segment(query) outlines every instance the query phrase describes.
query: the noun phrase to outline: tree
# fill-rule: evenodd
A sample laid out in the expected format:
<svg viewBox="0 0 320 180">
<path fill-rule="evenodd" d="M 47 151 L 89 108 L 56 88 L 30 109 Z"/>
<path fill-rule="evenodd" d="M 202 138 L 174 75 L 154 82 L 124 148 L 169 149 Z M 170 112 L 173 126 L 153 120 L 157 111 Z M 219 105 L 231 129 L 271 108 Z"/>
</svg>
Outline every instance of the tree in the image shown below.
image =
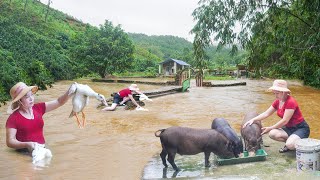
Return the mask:
<svg viewBox="0 0 320 180">
<path fill-rule="evenodd" d="M 226 1 L 222 0 L 200 0 L 199 7 L 194 10 L 193 15 L 197 22 L 192 31 L 196 36 L 200 37 L 198 47 L 205 47 L 212 43 L 212 39 L 218 42 L 218 48 L 228 45 L 232 47 L 232 53 L 236 52 L 239 44 L 249 52 L 249 65 L 256 69 L 263 68 L 265 73 L 270 76 L 280 77 L 290 77 L 302 79 L 305 83 L 313 86 L 320 87 L 319 73 L 320 32 L 320 1 L 306 0 L 268 0 L 264 1 L 260 0 L 241 0 L 237 1 L 233 0 Z M 237 24 L 241 28 L 240 31 L 236 31 Z"/>
<path fill-rule="evenodd" d="M 89 71 L 98 73 L 102 78 L 108 74 L 112 74 L 116 72 L 123 72 L 128 69 L 129 69 L 133 60 L 133 55 L 134 47 L 132 43 L 127 34 L 123 31 L 119 25 L 115 27 L 113 26 L 112 22 L 106 20 L 104 25 L 100 25 L 100 29 L 92 28 L 88 28 L 86 32 L 86 36 L 85 45 L 78 49 L 79 55 L 77 55 L 79 59 L 83 59 L 86 61 L 84 63 L 89 70 Z"/>
<path fill-rule="evenodd" d="M 196 67 L 195 68 L 197 69 L 196 78 L 196 85 L 201 87 L 203 83 L 203 75 L 204 75 L 203 71 L 207 66 L 207 61 L 206 61 L 208 58 L 205 52 L 205 48 L 208 46 L 207 43 L 204 43 L 202 37 L 201 39 L 201 34 L 200 34 L 197 32 L 195 39 L 193 43 L 194 49 L 194 54 Z"/>
</svg>

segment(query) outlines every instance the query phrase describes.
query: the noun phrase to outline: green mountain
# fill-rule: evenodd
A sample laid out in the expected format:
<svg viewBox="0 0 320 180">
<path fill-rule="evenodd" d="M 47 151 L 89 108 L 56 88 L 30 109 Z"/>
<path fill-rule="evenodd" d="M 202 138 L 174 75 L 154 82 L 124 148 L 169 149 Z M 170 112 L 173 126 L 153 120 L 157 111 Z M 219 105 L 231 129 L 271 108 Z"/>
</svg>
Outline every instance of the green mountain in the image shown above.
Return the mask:
<svg viewBox="0 0 320 180">
<path fill-rule="evenodd" d="M 132 39 L 135 45 L 143 48 L 148 50 L 149 52 L 154 54 L 158 56 L 158 57 L 167 58 L 182 55 L 184 50 L 192 50 L 192 43 L 184 39 L 179 37 L 166 35 L 167 36 L 154 36 L 156 35 L 149 36 L 144 34 L 128 33 L 130 38 Z"/>
<path fill-rule="evenodd" d="M 167 59 L 167 58 L 171 58 L 183 60 L 191 64 L 193 58 L 192 55 L 192 43 L 182 38 L 174 36 L 156 36 L 154 35 L 150 36 L 143 34 L 132 33 L 128 33 L 129 37 L 133 42 L 135 46 L 136 51 L 135 52 L 135 57 L 134 70 L 138 72 L 140 71 L 144 71 L 146 66 L 150 68 L 148 69 L 156 73 L 158 68 L 158 63 Z"/>
<path fill-rule="evenodd" d="M 195 66 L 194 58 L 193 53 L 193 44 L 190 42 L 182 38 L 174 36 L 149 36 L 144 34 L 128 33 L 130 37 L 134 43 L 135 46 L 138 50 L 134 53 L 139 54 L 142 52 L 146 52 L 150 54 L 154 55 L 158 58 L 154 58 L 157 62 L 162 61 L 168 58 L 172 58 L 182 60 L 194 66 Z M 207 63 L 209 68 L 214 69 L 218 69 L 216 68 L 222 69 L 227 68 L 231 66 L 234 67 L 238 64 L 245 64 L 245 52 L 241 50 L 234 56 L 230 55 L 231 48 L 223 48 L 218 51 L 216 46 L 212 46 L 207 49 L 206 54 L 207 52 L 208 58 Z M 147 55 L 143 57 L 148 57 Z"/>
</svg>

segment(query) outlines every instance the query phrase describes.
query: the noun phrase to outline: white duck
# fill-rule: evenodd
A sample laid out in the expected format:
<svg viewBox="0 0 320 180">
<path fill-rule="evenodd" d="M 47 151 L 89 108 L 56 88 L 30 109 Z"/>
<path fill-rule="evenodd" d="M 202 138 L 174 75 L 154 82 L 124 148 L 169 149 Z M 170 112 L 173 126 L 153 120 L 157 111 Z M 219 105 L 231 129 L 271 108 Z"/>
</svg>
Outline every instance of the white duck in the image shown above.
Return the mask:
<svg viewBox="0 0 320 180">
<path fill-rule="evenodd" d="M 141 96 L 139 98 L 139 101 L 146 101 L 144 100 L 150 101 L 154 101 L 148 97 L 148 96 L 144 94 L 141 94 L 137 96 Z M 136 110 L 141 111 L 148 111 L 148 109 L 143 108 L 140 106 L 141 107 L 137 107 Z"/>
<path fill-rule="evenodd" d="M 85 115 L 83 111 L 85 106 L 88 105 L 89 101 L 89 97 L 94 97 L 98 100 L 102 102 L 103 104 L 107 105 L 107 103 L 104 96 L 101 94 L 97 93 L 93 90 L 87 85 L 79 84 L 75 82 L 75 83 L 70 87 L 69 94 L 73 94 L 74 92 L 74 96 L 72 100 L 73 108 L 70 114 L 69 118 L 76 116 L 79 128 L 81 128 L 85 127 L 85 124 L 86 120 Z M 82 121 L 81 123 L 77 115 L 81 112 L 82 114 Z"/>
<path fill-rule="evenodd" d="M 153 101 L 153 100 L 149 98 L 149 97 L 144 94 L 141 94 L 137 96 L 141 96 L 139 98 L 139 101 L 145 101 L 145 100 L 149 101 Z"/>
</svg>

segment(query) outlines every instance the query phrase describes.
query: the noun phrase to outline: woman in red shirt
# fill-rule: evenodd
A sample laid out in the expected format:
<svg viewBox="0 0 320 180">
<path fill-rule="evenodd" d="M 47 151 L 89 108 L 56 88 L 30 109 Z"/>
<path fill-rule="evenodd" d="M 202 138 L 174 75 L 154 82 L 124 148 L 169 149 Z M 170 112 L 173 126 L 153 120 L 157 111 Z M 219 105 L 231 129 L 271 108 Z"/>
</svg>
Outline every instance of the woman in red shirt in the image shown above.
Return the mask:
<svg viewBox="0 0 320 180">
<path fill-rule="evenodd" d="M 8 147 L 20 150 L 32 152 L 35 147 L 37 143 L 44 146 L 45 140 L 43 133 L 43 129 L 44 125 L 43 116 L 45 113 L 55 109 L 65 104 L 71 95 L 68 91 L 61 96 L 57 99 L 52 101 L 34 104 L 34 95 L 38 90 L 38 86 L 27 86 L 24 82 L 19 82 L 10 89 L 10 93 L 12 100 L 8 108 L 8 112 L 10 115 L 7 120 L 6 125 L 6 143 Z"/>
<path fill-rule="evenodd" d="M 275 94 L 276 99 L 268 109 L 264 112 L 250 120 L 242 126 L 251 125 L 255 121 L 257 121 L 265 119 L 271 115 L 275 112 L 277 112 L 277 115 L 282 119 L 272 126 L 268 127 L 263 127 L 261 135 L 265 134 L 269 132 L 269 137 L 277 141 L 285 142 L 285 146 L 278 151 L 281 153 L 286 152 L 290 150 L 295 150 L 295 142 L 300 139 L 304 138 L 308 138 L 310 134 L 310 130 L 309 126 L 302 115 L 301 111 L 295 99 L 290 95 L 290 91 L 287 87 L 287 82 L 284 80 L 275 80 L 272 87 L 268 88 Z"/>
<path fill-rule="evenodd" d="M 113 98 L 113 102 L 111 106 L 110 107 L 106 107 L 103 109 L 101 110 L 106 111 L 111 111 L 115 110 L 115 109 L 118 105 L 122 105 L 129 100 L 130 100 L 138 107 L 136 108 L 141 108 L 139 104 L 137 103 L 133 97 L 132 92 L 135 93 L 142 94 L 139 90 L 138 86 L 135 84 L 131 84 L 129 87 L 121 90 L 117 93 L 115 94 Z"/>
</svg>

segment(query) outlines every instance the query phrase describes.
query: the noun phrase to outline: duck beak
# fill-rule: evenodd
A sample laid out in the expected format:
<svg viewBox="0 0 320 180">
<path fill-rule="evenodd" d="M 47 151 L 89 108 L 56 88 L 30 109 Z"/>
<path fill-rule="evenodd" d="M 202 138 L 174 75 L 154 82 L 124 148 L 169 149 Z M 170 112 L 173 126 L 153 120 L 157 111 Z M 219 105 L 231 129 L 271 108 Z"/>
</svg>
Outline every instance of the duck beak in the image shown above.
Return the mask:
<svg viewBox="0 0 320 180">
<path fill-rule="evenodd" d="M 108 105 L 105 99 L 101 100 L 101 103 L 105 105 L 105 106 L 109 106 Z"/>
</svg>

